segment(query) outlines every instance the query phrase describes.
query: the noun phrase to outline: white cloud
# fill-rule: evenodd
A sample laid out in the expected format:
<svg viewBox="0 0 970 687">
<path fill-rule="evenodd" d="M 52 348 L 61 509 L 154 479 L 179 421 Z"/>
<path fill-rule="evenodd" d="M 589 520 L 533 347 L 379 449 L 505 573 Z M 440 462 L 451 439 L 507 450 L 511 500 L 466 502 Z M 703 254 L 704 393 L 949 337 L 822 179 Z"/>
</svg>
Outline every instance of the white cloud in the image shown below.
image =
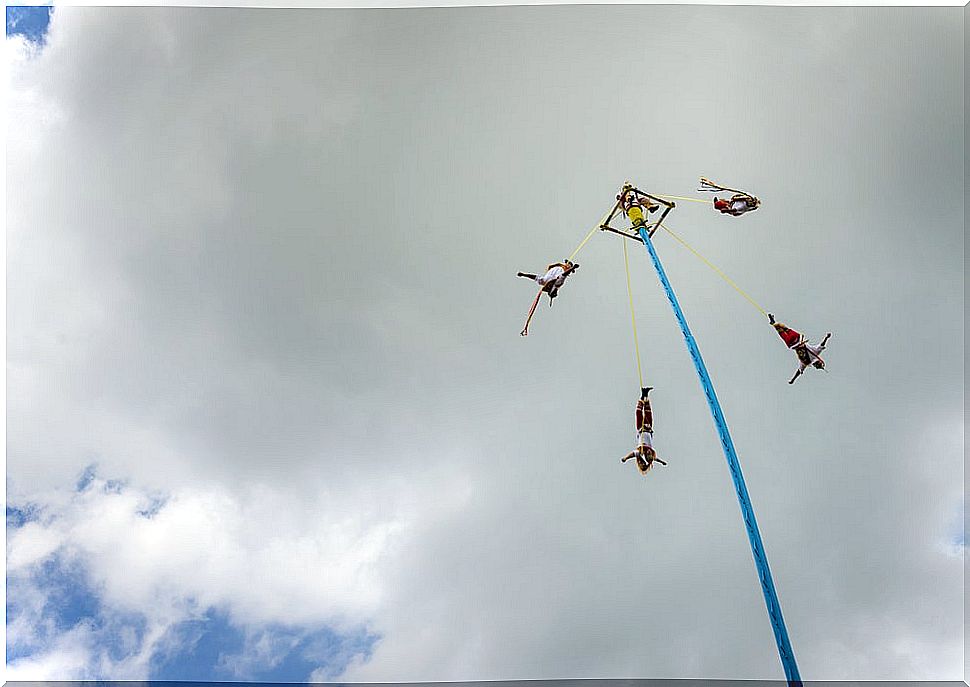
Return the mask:
<svg viewBox="0 0 970 687">
<path fill-rule="evenodd" d="M 7 557 L 7 569 L 14 572 L 23 567 L 28 566 L 46 558 L 57 550 L 63 543 L 63 539 L 35 521 L 27 524 L 22 528 L 9 535 L 10 540 Z"/>
<path fill-rule="evenodd" d="M 92 648 L 88 643 L 88 635 L 87 628 L 80 626 L 59 635 L 53 644 L 43 651 L 29 657 L 8 662 L 6 666 L 6 680 L 49 680 L 82 679 L 87 676 L 91 661 Z M 12 633 L 12 628 L 8 627 L 8 635 Z"/>
<path fill-rule="evenodd" d="M 299 627 L 331 626 L 336 632 L 349 631 L 373 618 L 386 591 L 388 553 L 412 540 L 411 530 L 430 512 L 417 513 L 392 493 L 383 494 L 381 510 L 354 508 L 353 499 L 324 493 L 315 503 L 295 504 L 287 495 L 256 487 L 242 500 L 222 489 L 185 488 L 171 494 L 151 518 L 140 514 L 153 497 L 135 487 L 113 488 L 103 478 L 95 478 L 59 508 L 47 506 L 43 521 L 34 521 L 10 532 L 8 539 L 8 574 L 27 585 L 12 588 L 12 596 L 24 607 L 22 616 L 14 618 L 7 629 L 12 643 L 32 643 L 32 625 L 45 622 L 44 592 L 36 581 L 41 563 L 53 553 L 82 570 L 108 614 L 144 614 L 147 626 L 143 637 L 122 662 L 111 660 L 98 650 L 96 633 L 80 625 L 57 637 L 45 653 L 14 661 L 14 674 L 26 679 L 80 678 L 87 677 L 146 678 L 148 662 L 175 626 L 211 608 L 225 609 L 233 623 L 252 633 L 272 624 Z M 244 660 L 259 666 L 282 647 L 256 644 Z M 461 500 L 439 506 L 434 516 L 447 518 Z M 273 635 L 256 635 L 269 642 Z"/>
</svg>

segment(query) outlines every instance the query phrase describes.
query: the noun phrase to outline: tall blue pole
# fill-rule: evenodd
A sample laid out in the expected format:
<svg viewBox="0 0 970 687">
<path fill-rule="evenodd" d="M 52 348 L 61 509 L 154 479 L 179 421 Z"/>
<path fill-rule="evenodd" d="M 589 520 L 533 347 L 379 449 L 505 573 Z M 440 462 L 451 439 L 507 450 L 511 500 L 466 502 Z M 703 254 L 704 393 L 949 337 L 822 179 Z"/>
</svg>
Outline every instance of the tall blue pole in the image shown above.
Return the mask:
<svg viewBox="0 0 970 687">
<path fill-rule="evenodd" d="M 759 530 L 730 433 L 710 377 L 685 317 L 645 227 L 641 226 L 639 233 L 648 252 L 679 324 L 707 399 L 735 487 L 753 556 L 758 572 L 779 655 L 788 681 L 790 685 L 801 685 L 801 680 L 770 571 L 768 562 Z"/>
</svg>

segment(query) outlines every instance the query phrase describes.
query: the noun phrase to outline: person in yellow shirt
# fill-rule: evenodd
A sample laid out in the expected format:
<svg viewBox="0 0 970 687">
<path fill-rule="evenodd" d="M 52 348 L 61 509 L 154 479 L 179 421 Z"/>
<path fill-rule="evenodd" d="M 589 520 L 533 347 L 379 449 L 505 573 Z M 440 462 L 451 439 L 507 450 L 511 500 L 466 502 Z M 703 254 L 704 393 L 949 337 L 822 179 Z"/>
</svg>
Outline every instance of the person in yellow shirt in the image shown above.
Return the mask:
<svg viewBox="0 0 970 687">
<path fill-rule="evenodd" d="M 620 206 L 631 222 L 636 231 L 646 222 L 646 215 L 656 211 L 660 206 L 639 193 L 628 181 L 623 186 L 619 195 L 616 197 L 619 202 Z M 646 204 L 643 203 L 646 198 Z"/>
</svg>

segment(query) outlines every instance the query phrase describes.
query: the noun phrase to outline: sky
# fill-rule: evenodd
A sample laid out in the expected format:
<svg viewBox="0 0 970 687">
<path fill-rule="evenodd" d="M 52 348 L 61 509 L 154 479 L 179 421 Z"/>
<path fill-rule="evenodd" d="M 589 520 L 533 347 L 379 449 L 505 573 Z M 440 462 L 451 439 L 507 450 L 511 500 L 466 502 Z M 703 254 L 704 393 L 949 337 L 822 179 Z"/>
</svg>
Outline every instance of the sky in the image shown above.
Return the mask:
<svg viewBox="0 0 970 687">
<path fill-rule="evenodd" d="M 21 36 L 29 42 L 38 43 L 43 43 L 49 23 L 52 10 L 51 6 L 6 6 L 6 36 Z"/>
<path fill-rule="evenodd" d="M 386 681 L 614 677 L 777 679 L 783 676 L 730 477 L 684 342 L 642 247 L 630 244 L 631 277 L 645 382 L 653 386 L 656 450 L 669 464 L 642 476 L 618 459 L 633 448 L 637 376 L 620 239 L 597 233 L 576 258 L 581 265 L 552 307 L 540 306 L 527 338 L 518 336 L 535 286 L 514 276 L 566 257 L 609 208 L 626 178 L 652 192 L 695 197 L 699 175 L 751 190 L 764 205 L 742 218 L 725 217 L 701 203 L 680 202 L 667 223 L 777 317 L 815 340 L 831 331 L 826 373 L 811 370 L 789 387 L 795 360 L 760 313 L 668 235 L 655 242 L 705 357 L 740 457 L 803 679 L 957 680 L 963 677 L 964 70 L 962 9 L 571 6 L 372 10 L 297 10 L 57 7 L 45 35 L 7 34 L 7 679 L 129 679 Z"/>
</svg>

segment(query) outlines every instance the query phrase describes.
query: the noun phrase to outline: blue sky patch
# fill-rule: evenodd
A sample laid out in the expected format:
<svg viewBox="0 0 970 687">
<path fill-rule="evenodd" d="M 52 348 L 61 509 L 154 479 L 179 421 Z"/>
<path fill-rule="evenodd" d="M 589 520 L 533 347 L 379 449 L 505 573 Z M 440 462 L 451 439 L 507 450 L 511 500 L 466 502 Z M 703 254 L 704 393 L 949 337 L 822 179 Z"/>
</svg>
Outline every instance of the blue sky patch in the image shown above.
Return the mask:
<svg viewBox="0 0 970 687">
<path fill-rule="evenodd" d="M 40 509 L 37 504 L 28 504 L 21 506 L 6 505 L 6 527 L 9 529 L 16 529 L 22 527 L 29 522 L 35 521 L 39 519 Z"/>
<path fill-rule="evenodd" d="M 210 609 L 203 618 L 182 623 L 174 631 L 175 637 L 170 646 L 179 648 L 162 654 L 156 654 L 151 661 L 150 673 L 151 679 L 187 681 L 226 678 L 213 671 L 221 656 L 232 651 L 244 641 L 243 633 L 231 625 L 226 614 Z"/>
<path fill-rule="evenodd" d="M 306 682 L 313 671 L 323 668 L 327 677 L 340 675 L 355 656 L 369 657 L 378 637 L 363 630 L 347 635 L 340 635 L 327 628 L 309 629 L 270 625 L 249 634 L 232 624 L 226 612 L 210 609 L 202 619 L 182 623 L 176 631 L 179 636 L 173 644 L 179 650 L 156 656 L 152 662 L 150 680 L 211 681 L 241 680 L 267 682 Z M 261 662 L 255 659 L 254 643 L 273 647 L 272 654 Z"/>
<path fill-rule="evenodd" d="M 326 679 L 338 678 L 355 657 L 369 658 L 378 637 L 362 628 L 346 634 L 339 634 L 326 627 L 298 627 L 273 624 L 251 628 L 243 628 L 233 624 L 225 610 L 209 609 L 202 617 L 181 623 L 172 628 L 163 653 L 154 655 L 149 666 L 149 680 L 218 681 L 306 682 L 314 671 L 321 670 Z M 47 650 L 60 635 L 82 624 L 91 632 L 95 654 L 118 662 L 139 651 L 149 622 L 143 613 L 121 611 L 103 605 L 100 594 L 79 562 L 54 554 L 26 574 L 7 576 L 6 620 L 8 627 L 21 614 L 30 619 L 32 636 L 24 638 L 8 631 L 5 660 L 9 663 Z M 44 594 L 45 602 L 39 616 L 28 606 L 38 590 Z"/>
<path fill-rule="evenodd" d="M 59 556 L 54 556 L 44 562 L 35 578 L 35 582 L 40 583 L 48 592 L 47 603 L 58 630 L 67 630 L 84 621 L 94 622 L 98 616 L 100 609 L 99 599 L 88 583 L 85 573 L 78 565 L 65 562 Z"/>
<path fill-rule="evenodd" d="M 53 8 L 49 6 L 6 6 L 6 36 L 20 35 L 32 42 L 42 44 L 45 40 Z"/>
<path fill-rule="evenodd" d="M 30 599 L 31 587 L 40 587 L 46 596 L 42 615 L 47 622 L 38 624 L 33 628 L 37 645 L 23 641 L 8 631 L 6 649 L 7 661 L 29 655 L 41 649 L 53 639 L 53 635 L 70 630 L 79 623 L 85 622 L 98 626 L 101 607 L 98 597 L 88 583 L 85 572 L 77 565 L 65 561 L 55 554 L 39 565 L 30 578 L 23 576 L 7 576 L 6 615 L 7 625 L 22 612 L 21 599 Z"/>
<path fill-rule="evenodd" d="M 97 475 L 97 468 L 96 464 L 90 464 L 83 470 L 76 483 L 75 488 L 76 492 L 84 492 L 93 482 Z"/>
</svg>

